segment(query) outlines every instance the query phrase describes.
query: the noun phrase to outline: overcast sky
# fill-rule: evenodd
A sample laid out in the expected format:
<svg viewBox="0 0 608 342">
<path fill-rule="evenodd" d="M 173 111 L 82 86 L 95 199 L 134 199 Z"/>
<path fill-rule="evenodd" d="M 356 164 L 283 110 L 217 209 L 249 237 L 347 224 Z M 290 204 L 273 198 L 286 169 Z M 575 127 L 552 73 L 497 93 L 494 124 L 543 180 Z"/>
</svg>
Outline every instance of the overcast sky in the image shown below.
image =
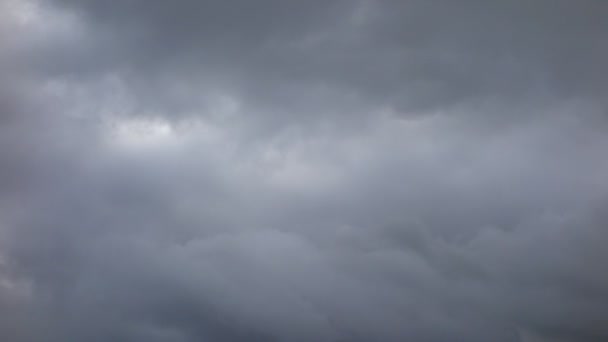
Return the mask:
<svg viewBox="0 0 608 342">
<path fill-rule="evenodd" d="M 598 0 L 252 0 L 0 0 L 0 340 L 10 342 L 382 342 L 608 342 L 608 1 Z"/>
</svg>

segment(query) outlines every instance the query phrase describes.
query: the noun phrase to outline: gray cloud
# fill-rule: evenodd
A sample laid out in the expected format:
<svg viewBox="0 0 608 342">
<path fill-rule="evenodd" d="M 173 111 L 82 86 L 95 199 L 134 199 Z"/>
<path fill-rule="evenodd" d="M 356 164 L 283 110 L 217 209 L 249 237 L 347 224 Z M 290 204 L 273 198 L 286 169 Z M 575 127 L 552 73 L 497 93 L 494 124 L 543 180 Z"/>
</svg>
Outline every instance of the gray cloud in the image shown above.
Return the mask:
<svg viewBox="0 0 608 342">
<path fill-rule="evenodd" d="M 281 108 L 287 105 L 295 112 L 305 112 L 310 116 L 311 105 L 318 112 L 353 110 L 362 106 L 393 107 L 403 113 L 442 109 L 448 106 L 482 104 L 488 101 L 498 101 L 509 107 L 512 102 L 549 101 L 555 98 L 601 96 L 607 87 L 600 69 L 608 51 L 603 38 L 607 28 L 601 16 L 607 10 L 604 2 L 590 1 L 575 4 L 570 1 L 528 3 L 522 0 L 498 5 L 479 1 L 466 1 L 458 4 L 444 1 L 391 1 L 380 4 L 368 1 L 348 2 L 328 2 L 297 4 L 269 1 L 249 6 L 236 6 L 216 1 L 203 2 L 177 1 L 170 4 L 132 0 L 120 8 L 95 1 L 57 1 L 84 15 L 100 45 L 85 44 L 79 49 L 82 54 L 96 54 L 82 60 L 89 70 L 123 68 L 148 75 L 156 85 L 164 67 L 170 69 L 168 78 L 174 77 L 175 69 L 180 69 L 190 77 L 179 76 L 178 83 L 193 81 L 220 85 L 243 100 L 264 106 L 265 111 L 280 112 L 272 120 L 287 116 Z M 70 68 L 73 58 L 63 58 Z"/>
<path fill-rule="evenodd" d="M 6 76 L 0 82 L 0 339 L 10 341 L 417 341 L 594 342 L 608 339 L 608 278 L 604 269 L 608 195 L 606 147 L 606 23 L 607 6 L 601 1 L 551 1 L 490 3 L 479 1 L 316 1 L 312 2 L 132 1 L 121 2 L 8 0 L 0 5 L 0 69 Z"/>
</svg>

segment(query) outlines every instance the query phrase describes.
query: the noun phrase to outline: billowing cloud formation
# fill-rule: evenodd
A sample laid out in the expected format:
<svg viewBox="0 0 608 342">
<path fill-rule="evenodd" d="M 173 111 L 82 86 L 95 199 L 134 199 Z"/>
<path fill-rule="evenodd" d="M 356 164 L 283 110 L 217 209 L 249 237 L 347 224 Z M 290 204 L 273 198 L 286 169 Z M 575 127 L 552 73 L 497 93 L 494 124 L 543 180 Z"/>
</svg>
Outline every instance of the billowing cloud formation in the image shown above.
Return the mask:
<svg viewBox="0 0 608 342">
<path fill-rule="evenodd" d="M 218 341 L 420 341 L 591 342 L 608 340 L 608 273 L 603 263 L 608 257 L 608 158 L 607 111 L 608 5 L 600 0 L 478 1 L 199 1 L 3 0 L 0 7 L 0 153 L 0 340 L 20 342 L 57 341 Z"/>
</svg>

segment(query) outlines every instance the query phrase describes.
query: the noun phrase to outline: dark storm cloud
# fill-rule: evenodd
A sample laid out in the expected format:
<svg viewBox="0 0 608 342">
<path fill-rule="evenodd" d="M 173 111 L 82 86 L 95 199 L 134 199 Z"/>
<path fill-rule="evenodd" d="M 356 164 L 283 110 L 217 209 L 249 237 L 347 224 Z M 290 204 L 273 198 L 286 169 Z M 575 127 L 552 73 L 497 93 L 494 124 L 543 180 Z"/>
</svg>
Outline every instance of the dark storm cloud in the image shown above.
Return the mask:
<svg viewBox="0 0 608 342">
<path fill-rule="evenodd" d="M 54 1 L 5 0 L 0 14 L 0 117 L 0 339 L 10 341 L 417 341 L 594 342 L 608 339 L 608 277 L 605 270 L 608 202 L 606 112 L 607 6 L 603 1 L 305 1 Z"/>
<path fill-rule="evenodd" d="M 608 53 L 604 37 L 608 28 L 603 16 L 607 5 L 600 1 L 539 1 L 535 2 L 519 1 L 497 4 L 480 1 L 451 2 L 447 1 L 361 1 L 302 3 L 263 1 L 241 6 L 219 1 L 195 2 L 191 1 L 161 2 L 133 1 L 118 5 L 93 1 L 58 1 L 84 16 L 100 45 L 84 44 L 82 53 L 94 54 L 77 63 L 88 63 L 87 70 L 123 68 L 142 74 L 154 84 L 164 80 L 155 78 L 165 74 L 162 69 L 181 70 L 189 76 L 175 81 L 188 83 L 194 77 L 204 82 L 212 82 L 245 101 L 262 105 L 265 111 L 278 112 L 272 120 L 287 116 L 281 108 L 287 105 L 300 115 L 312 108 L 324 115 L 340 109 L 355 112 L 360 107 L 394 107 L 400 113 L 409 114 L 456 105 L 468 106 L 493 101 L 509 106 L 510 101 L 548 101 L 556 98 L 601 97 L 606 90 L 604 61 Z M 153 98 L 164 92 L 152 86 Z M 70 67 L 74 62 L 69 58 L 59 57 Z M 194 91 L 194 97 L 205 96 Z"/>
</svg>

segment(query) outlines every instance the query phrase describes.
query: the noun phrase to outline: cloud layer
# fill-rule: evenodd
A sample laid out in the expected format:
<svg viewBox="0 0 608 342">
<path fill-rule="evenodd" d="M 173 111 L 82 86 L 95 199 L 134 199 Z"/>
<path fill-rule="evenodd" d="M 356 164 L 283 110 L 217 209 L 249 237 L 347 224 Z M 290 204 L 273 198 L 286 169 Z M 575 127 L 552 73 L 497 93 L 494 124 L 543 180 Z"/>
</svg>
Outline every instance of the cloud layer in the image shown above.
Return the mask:
<svg viewBox="0 0 608 342">
<path fill-rule="evenodd" d="M 0 83 L 0 340 L 20 342 L 57 341 L 193 342 L 197 341 L 419 341 L 592 342 L 608 340 L 608 273 L 603 262 L 608 258 L 607 110 L 608 6 L 604 1 L 364 1 L 199 1 L 4 0 L 0 4 Z"/>
</svg>

